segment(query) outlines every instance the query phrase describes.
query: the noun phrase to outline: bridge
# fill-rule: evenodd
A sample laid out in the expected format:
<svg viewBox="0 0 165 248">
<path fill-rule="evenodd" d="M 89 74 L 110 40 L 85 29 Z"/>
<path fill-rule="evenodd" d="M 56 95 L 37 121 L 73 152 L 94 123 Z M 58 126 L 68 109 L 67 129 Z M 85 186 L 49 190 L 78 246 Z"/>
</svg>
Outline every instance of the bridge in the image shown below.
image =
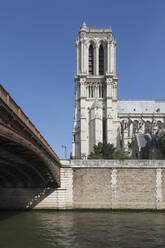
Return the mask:
<svg viewBox="0 0 165 248">
<path fill-rule="evenodd" d="M 7 91 L 0 84 L 0 193 L 3 198 L 2 204 L 0 203 L 0 208 L 6 208 L 12 201 L 8 199 L 13 197 L 13 193 L 16 192 L 19 197 L 19 202 L 17 198 L 17 202 L 21 203 L 20 207 L 27 208 L 32 207 L 44 197 L 51 192 L 51 189 L 55 189 L 60 186 L 60 162 L 59 158 L 29 119 L 11 97 Z M 20 189 L 25 189 L 28 196 L 22 203 Z M 32 190 L 33 188 L 33 193 L 29 195 Z M 15 200 L 16 194 L 13 200 Z M 18 193 L 19 188 L 19 194 Z"/>
</svg>

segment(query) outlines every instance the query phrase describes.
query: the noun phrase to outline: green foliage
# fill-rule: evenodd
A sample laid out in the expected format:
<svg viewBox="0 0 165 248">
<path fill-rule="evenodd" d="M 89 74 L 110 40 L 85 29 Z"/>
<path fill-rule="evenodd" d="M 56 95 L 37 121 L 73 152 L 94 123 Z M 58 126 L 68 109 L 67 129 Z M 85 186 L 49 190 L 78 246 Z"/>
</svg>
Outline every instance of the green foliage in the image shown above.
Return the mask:
<svg viewBox="0 0 165 248">
<path fill-rule="evenodd" d="M 116 150 L 113 155 L 113 159 L 130 159 L 130 158 L 126 153 L 121 150 Z"/>
<path fill-rule="evenodd" d="M 94 154 L 102 157 L 102 153 L 104 148 L 103 145 L 103 143 L 99 142 L 98 145 L 94 145 Z"/>
<path fill-rule="evenodd" d="M 165 131 L 162 131 L 159 135 L 158 140 L 158 145 L 159 143 L 158 147 L 160 148 L 158 148 L 160 152 L 162 158 L 165 158 Z"/>
<path fill-rule="evenodd" d="M 108 143 L 104 143 L 103 146 L 103 158 L 106 159 L 113 159 L 113 155 L 115 151 L 115 149 L 113 145 L 113 144 Z"/>
<path fill-rule="evenodd" d="M 113 144 L 107 143 L 103 143 L 99 142 L 97 146 L 96 144 L 94 147 L 94 152 L 90 154 L 88 158 L 91 159 L 129 159 L 128 155 L 124 152 L 120 150 L 116 150 Z"/>
</svg>

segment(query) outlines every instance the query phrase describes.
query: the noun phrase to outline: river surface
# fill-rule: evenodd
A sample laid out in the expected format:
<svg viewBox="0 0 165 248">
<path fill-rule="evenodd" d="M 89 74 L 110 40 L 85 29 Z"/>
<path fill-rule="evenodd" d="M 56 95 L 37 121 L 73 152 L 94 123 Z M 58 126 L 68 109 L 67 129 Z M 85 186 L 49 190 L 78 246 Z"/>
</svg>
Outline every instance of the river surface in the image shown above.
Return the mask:
<svg viewBox="0 0 165 248">
<path fill-rule="evenodd" d="M 61 248 L 65 247 L 70 248 L 116 248 L 165 248 L 165 212 L 130 212 L 94 211 L 30 211 L 22 212 L 6 211 L 4 212 L 0 212 L 0 248 Z"/>
</svg>

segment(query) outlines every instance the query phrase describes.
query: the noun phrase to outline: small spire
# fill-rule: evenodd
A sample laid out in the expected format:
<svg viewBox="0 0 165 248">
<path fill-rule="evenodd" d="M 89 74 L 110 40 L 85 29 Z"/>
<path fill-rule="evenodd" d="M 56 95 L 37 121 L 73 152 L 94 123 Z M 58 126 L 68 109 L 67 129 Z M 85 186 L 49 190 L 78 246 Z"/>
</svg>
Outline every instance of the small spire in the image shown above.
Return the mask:
<svg viewBox="0 0 165 248">
<path fill-rule="evenodd" d="M 86 28 L 87 27 L 85 21 L 83 21 L 82 26 L 82 28 Z"/>
<path fill-rule="evenodd" d="M 80 29 L 80 30 L 84 30 L 84 32 L 87 28 L 85 21 L 84 20 Z"/>
</svg>

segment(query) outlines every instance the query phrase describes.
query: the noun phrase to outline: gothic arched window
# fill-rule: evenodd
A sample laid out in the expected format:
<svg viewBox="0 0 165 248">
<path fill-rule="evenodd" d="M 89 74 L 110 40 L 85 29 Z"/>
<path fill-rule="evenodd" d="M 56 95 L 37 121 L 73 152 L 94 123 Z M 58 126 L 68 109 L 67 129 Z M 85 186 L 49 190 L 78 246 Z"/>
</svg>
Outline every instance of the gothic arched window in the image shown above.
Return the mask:
<svg viewBox="0 0 165 248">
<path fill-rule="evenodd" d="M 104 49 L 102 45 L 100 45 L 99 50 L 99 75 L 104 75 Z"/>
<path fill-rule="evenodd" d="M 91 46 L 90 44 L 89 49 L 88 64 L 89 74 L 92 75 L 94 74 L 94 50 L 92 44 Z"/>
<path fill-rule="evenodd" d="M 162 123 L 163 122 L 159 121 L 157 122 L 157 126 L 159 130 L 162 129 Z"/>
<path fill-rule="evenodd" d="M 138 132 L 139 122 L 140 121 L 136 120 L 133 122 L 133 134 L 137 133 Z"/>
<path fill-rule="evenodd" d="M 150 121 L 146 121 L 145 126 L 145 133 L 151 133 L 152 131 L 152 123 Z"/>
</svg>

